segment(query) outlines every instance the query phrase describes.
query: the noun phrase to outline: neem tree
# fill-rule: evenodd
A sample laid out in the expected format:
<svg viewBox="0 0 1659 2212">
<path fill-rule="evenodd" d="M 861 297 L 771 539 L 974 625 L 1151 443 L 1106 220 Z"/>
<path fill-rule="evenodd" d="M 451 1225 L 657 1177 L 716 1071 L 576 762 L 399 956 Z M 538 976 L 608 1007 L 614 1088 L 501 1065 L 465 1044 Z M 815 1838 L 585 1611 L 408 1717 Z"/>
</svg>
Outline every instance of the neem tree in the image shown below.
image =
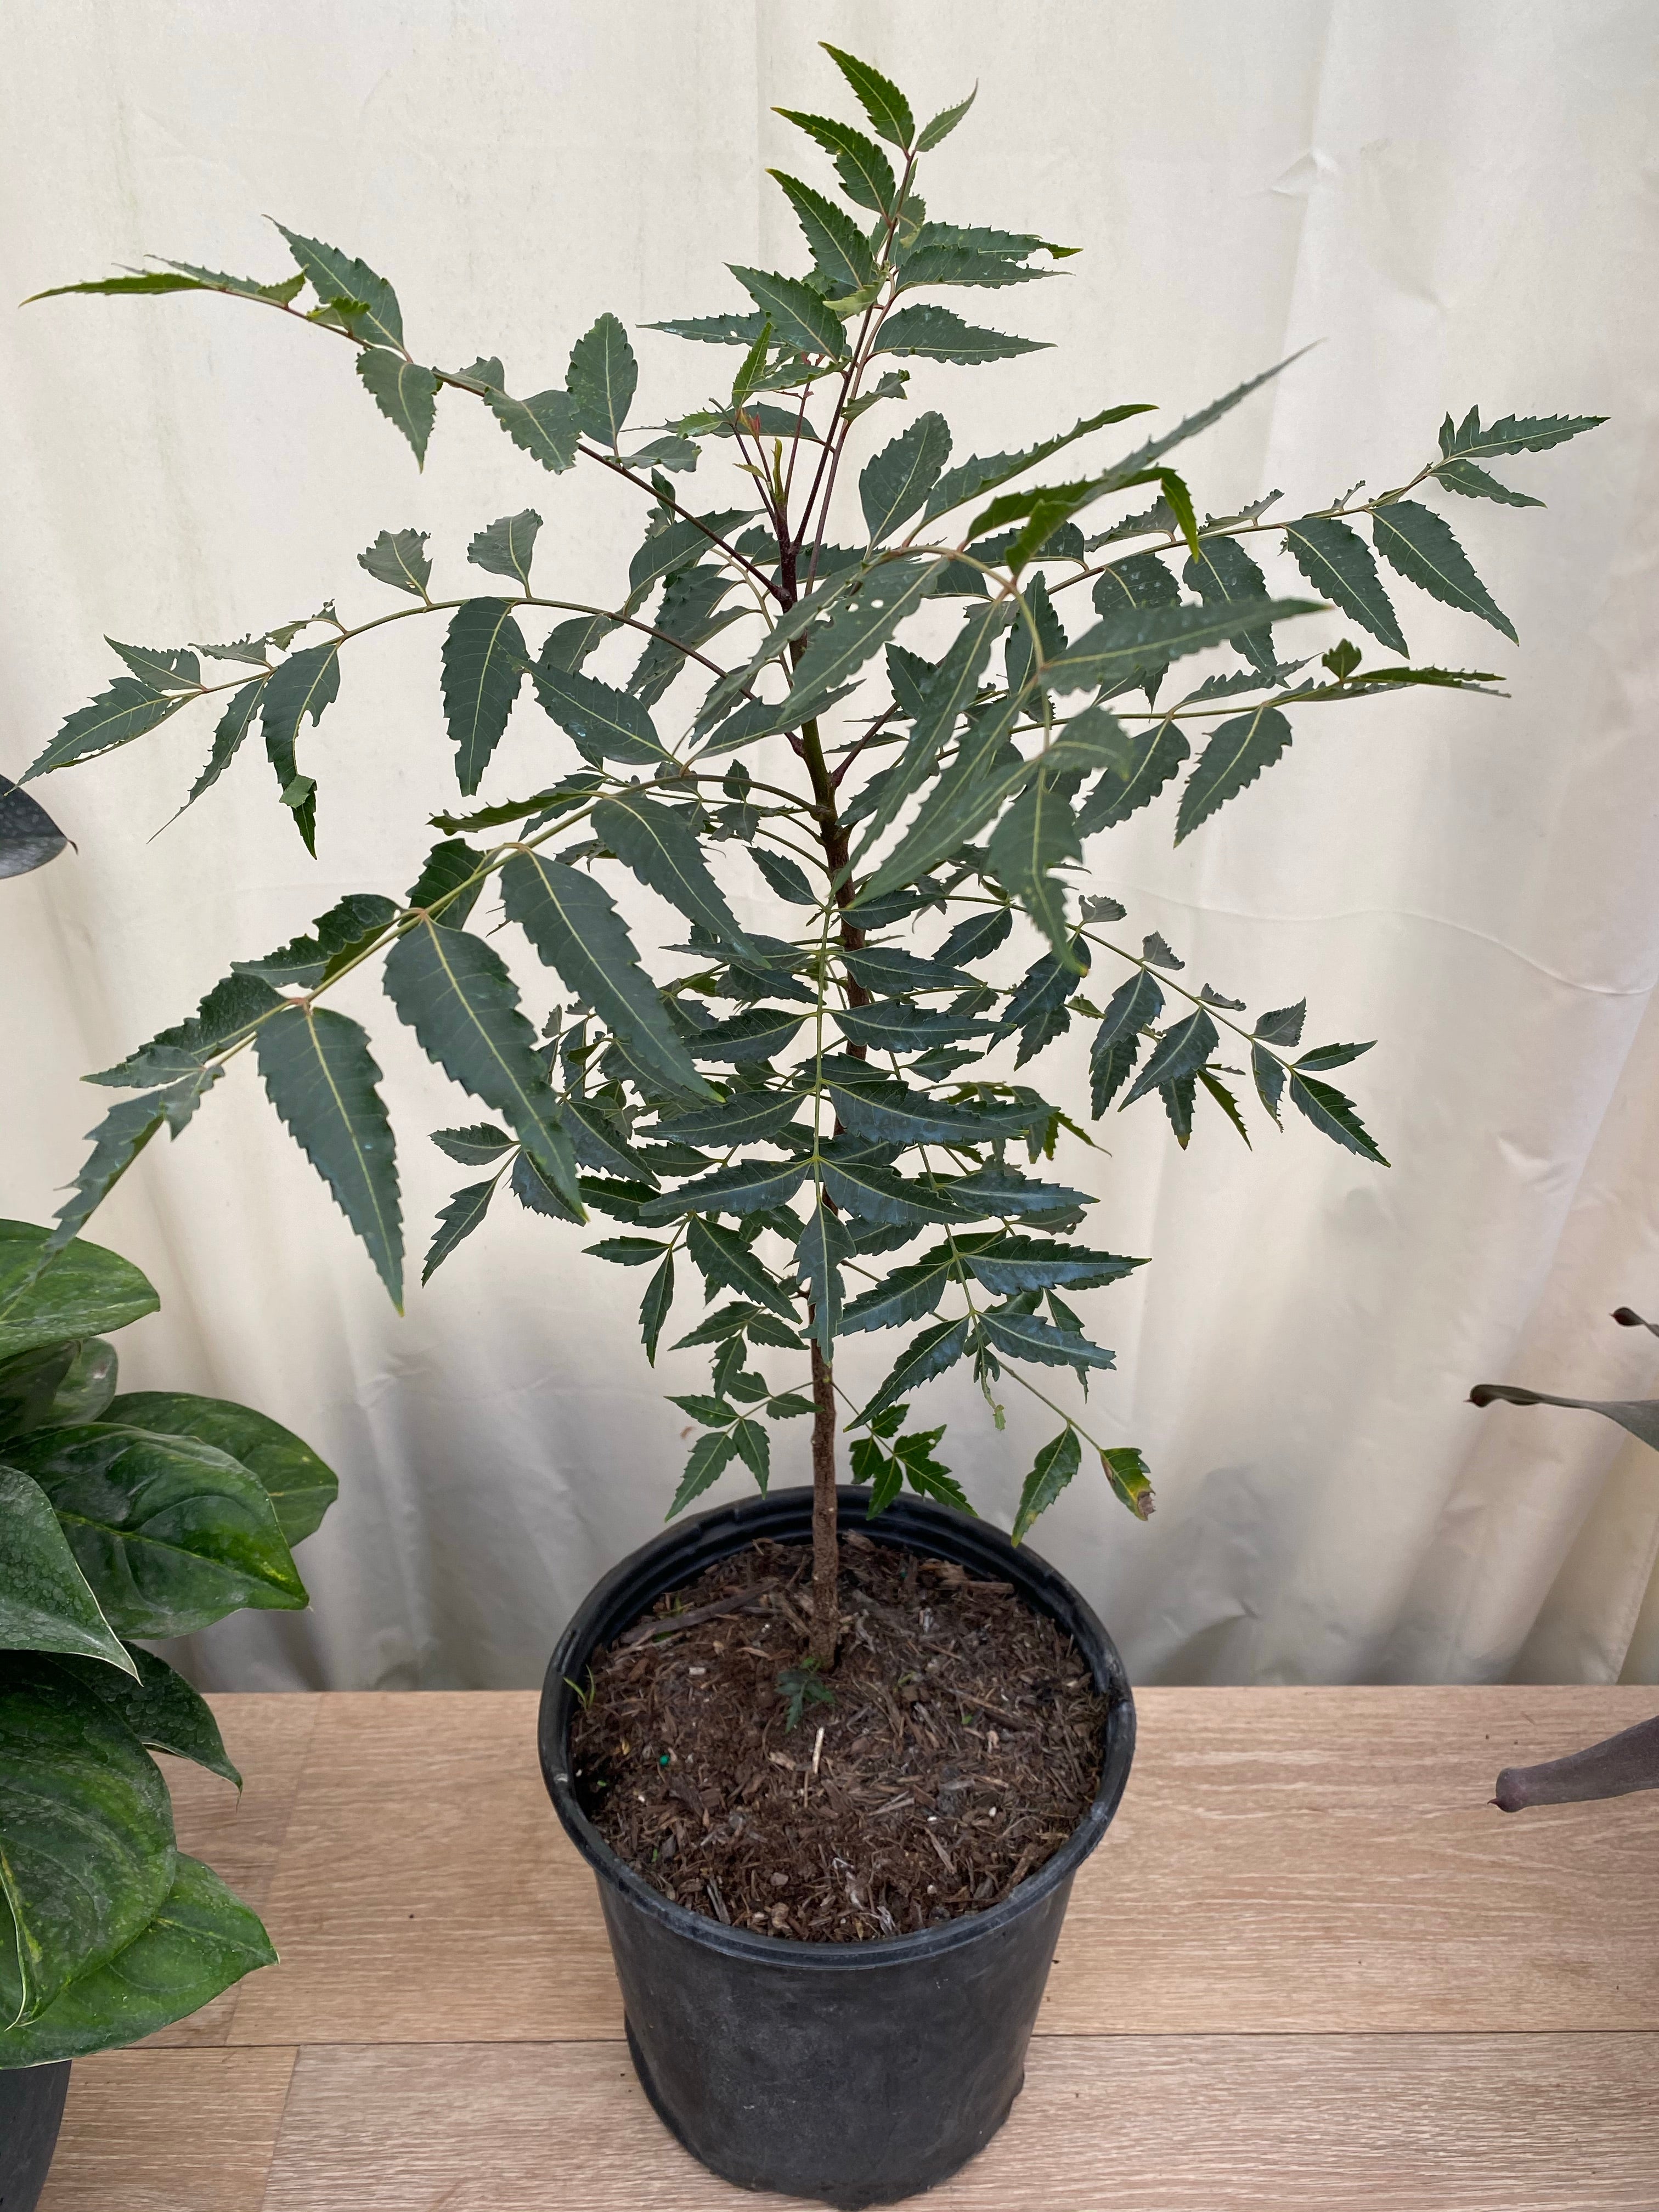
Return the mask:
<svg viewBox="0 0 1659 2212">
<path fill-rule="evenodd" d="M 370 962 L 427 1054 L 498 1120 L 434 1133 L 447 1156 L 486 1171 L 444 1206 L 422 1279 L 482 1221 L 500 1185 L 550 1218 L 622 1224 L 590 1250 L 648 1273 L 640 1322 L 653 1359 L 687 1259 L 712 1310 L 679 1343 L 711 1347 L 710 1390 L 677 1401 L 702 1427 L 671 1510 L 679 1511 L 738 1459 L 767 1483 L 769 1419 L 812 1419 L 815 1656 L 835 1656 L 835 1440 L 842 1399 L 854 1477 L 878 1513 L 903 1486 L 966 1507 L 937 1451 L 944 1431 L 903 1428 L 909 1393 L 967 1359 L 999 1424 L 1004 1375 L 1048 1404 L 1060 1424 L 1024 1484 L 1020 1536 L 1094 1450 L 1123 1503 L 1144 1517 L 1152 1493 L 1139 1451 L 1097 1446 L 1077 1417 L 1018 1370 L 1109 1367 L 1061 1294 L 1114 1281 L 1140 1262 L 1068 1243 L 1090 1200 L 1047 1172 L 1060 1133 L 1090 1141 L 1057 1105 L 985 1066 L 1007 1043 L 1016 1072 L 1081 1015 L 1093 1022 L 1092 1113 L 1157 1096 L 1184 1146 L 1201 1095 L 1244 1133 L 1231 1054 L 1275 1121 L 1286 1098 L 1323 1135 L 1371 1162 L 1382 1157 L 1329 1075 L 1365 1046 L 1301 1048 L 1303 1005 L 1262 1013 L 1188 981 L 1160 936 L 1119 940 L 1123 907 L 1075 888 L 1086 843 L 1180 783 L 1177 842 L 1284 755 L 1296 709 L 1322 712 L 1410 686 L 1486 687 L 1491 675 L 1413 666 L 1373 551 L 1410 584 L 1516 636 L 1422 488 L 1525 507 L 1483 464 L 1561 443 L 1600 417 L 1445 421 L 1437 453 L 1398 489 L 1269 520 L 1277 496 L 1202 522 L 1168 454 L 1262 386 L 1261 375 L 1117 459 L 1010 491 L 1000 488 L 1144 408 L 1115 404 L 1018 449 L 957 461 L 941 413 L 880 435 L 916 360 L 974 367 L 1036 349 L 918 295 L 1036 282 L 1070 251 L 1036 236 L 931 220 L 916 188 L 921 159 L 963 119 L 969 100 L 917 131 L 905 96 L 868 64 L 829 47 L 874 131 L 782 110 L 830 159 L 843 203 L 778 171 L 812 259 L 801 276 L 733 266 L 750 308 L 651 327 L 741 353 L 730 391 L 623 447 L 637 367 L 623 325 L 607 313 L 573 348 L 565 386 L 516 398 L 498 358 L 444 372 L 410 354 L 393 289 L 362 262 L 284 229 L 299 273 L 270 284 L 176 263 L 62 291 L 227 293 L 343 338 L 370 396 L 422 459 L 442 389 L 482 401 L 531 459 L 556 474 L 584 463 L 647 504 L 624 592 L 533 590 L 534 511 L 491 522 L 466 551 L 510 592 L 434 599 L 424 533 L 383 530 L 360 565 L 411 604 L 349 625 L 333 607 L 225 646 L 118 652 L 130 672 L 70 719 L 28 771 L 35 776 L 147 734 L 201 696 L 224 698 L 198 799 L 258 726 L 282 800 L 309 849 L 318 803 L 313 725 L 337 697 L 352 641 L 391 623 L 442 618 L 441 694 L 461 793 L 475 794 L 526 679 L 576 760 L 526 798 L 432 817 L 444 835 L 406 897 L 356 892 L 266 957 L 235 962 L 192 1017 L 92 1080 L 143 1092 L 108 1114 L 58 1225 L 65 1241 L 163 1123 L 176 1135 L 232 1060 L 250 1050 L 272 1102 L 400 1299 L 404 1244 L 392 1136 L 367 1032 L 329 1000 Z M 690 925 L 665 981 L 648 972 L 606 885 L 631 872 Z M 538 1033 L 495 939 L 465 927 L 488 895 L 565 993 Z M 1366 670 L 1355 644 L 1282 660 L 1276 627 L 1325 601 L 1401 659 Z M 921 1325 L 862 1406 L 836 1389 L 836 1339 Z M 716 876 L 735 855 L 799 916 L 789 939 L 744 931 Z M 985 979 L 981 963 L 1028 925 L 1042 949 L 1012 990 Z M 1224 645 L 1232 657 L 1194 689 L 1159 703 L 1176 659 Z M 1250 547 L 1291 561 L 1319 598 L 1275 597 Z M 750 1361 L 808 1350 L 811 1395 L 774 1384 Z M 1135 491 L 1152 500 L 1085 538 L 1079 517 Z M 696 497 L 690 481 L 706 459 L 728 463 L 735 484 Z M 949 924 L 933 951 L 914 949 L 923 917 Z M 893 641 L 918 616 L 934 656 Z M 525 623 L 544 610 L 560 617 L 532 648 Z M 198 654 L 242 670 L 206 682 Z"/>
</svg>

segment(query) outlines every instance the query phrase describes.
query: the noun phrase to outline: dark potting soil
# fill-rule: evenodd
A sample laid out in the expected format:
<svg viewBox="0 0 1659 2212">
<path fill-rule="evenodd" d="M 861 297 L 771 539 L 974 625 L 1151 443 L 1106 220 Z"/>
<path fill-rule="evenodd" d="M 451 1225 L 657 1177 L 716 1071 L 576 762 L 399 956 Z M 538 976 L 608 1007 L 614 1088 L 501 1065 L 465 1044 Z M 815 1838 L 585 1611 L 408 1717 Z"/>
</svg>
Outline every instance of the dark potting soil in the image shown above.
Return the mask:
<svg viewBox="0 0 1659 2212">
<path fill-rule="evenodd" d="M 845 1531 L 842 1539 L 842 1645 L 834 1672 L 820 1679 L 801 1668 L 810 1605 L 811 1548 L 763 1541 L 704 1571 L 596 1656 L 572 1734 L 573 1778 L 584 1809 L 618 1856 L 675 1902 L 732 1925 L 802 1940 L 836 1942 L 892 1936 L 945 1922 L 1002 1900 L 1067 1838 L 1095 1796 L 1108 1708 L 1069 1636 L 1001 1582 L 975 1579 L 958 1565 Z"/>
</svg>

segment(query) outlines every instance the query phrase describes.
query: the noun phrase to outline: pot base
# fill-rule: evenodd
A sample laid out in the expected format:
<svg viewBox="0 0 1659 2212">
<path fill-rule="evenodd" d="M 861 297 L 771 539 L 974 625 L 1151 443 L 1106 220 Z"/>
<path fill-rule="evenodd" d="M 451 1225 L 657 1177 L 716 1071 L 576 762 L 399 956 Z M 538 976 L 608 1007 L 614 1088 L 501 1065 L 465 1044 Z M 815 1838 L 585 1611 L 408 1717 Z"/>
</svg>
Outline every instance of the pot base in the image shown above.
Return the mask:
<svg viewBox="0 0 1659 2212">
<path fill-rule="evenodd" d="M 58 2140 L 71 2068 L 67 2061 L 33 2068 L 0 2069 L 0 2212 L 33 2212 L 43 2189 Z"/>
</svg>

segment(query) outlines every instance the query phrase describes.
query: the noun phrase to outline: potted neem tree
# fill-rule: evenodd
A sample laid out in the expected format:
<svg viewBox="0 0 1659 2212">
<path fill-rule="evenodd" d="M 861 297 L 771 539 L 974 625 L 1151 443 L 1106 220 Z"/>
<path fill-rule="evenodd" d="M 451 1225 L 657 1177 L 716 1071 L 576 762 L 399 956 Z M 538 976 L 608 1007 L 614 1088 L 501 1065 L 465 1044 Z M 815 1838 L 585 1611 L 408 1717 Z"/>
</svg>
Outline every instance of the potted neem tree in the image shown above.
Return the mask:
<svg viewBox="0 0 1659 2212">
<path fill-rule="evenodd" d="M 647 1358 L 690 1287 L 708 1310 L 678 1342 L 708 1349 L 709 1388 L 677 1401 L 697 1429 L 670 1518 L 738 1467 L 763 1495 L 676 1524 L 595 1591 L 557 1647 L 543 1703 L 542 1760 L 560 1816 L 599 1875 L 641 2077 L 671 2127 L 728 2177 L 854 2204 L 935 2182 L 988 2140 L 1010 2106 L 1073 1875 L 1110 1819 L 1131 1758 L 1133 1708 L 1115 1651 L 1079 1596 L 1019 1541 L 1089 1457 L 1133 1515 L 1152 1510 L 1141 1454 L 1098 1439 L 1062 1385 L 1109 1367 L 1070 1301 L 1140 1264 L 1074 1237 L 1090 1202 L 1056 1162 L 1085 1130 L 1024 1079 L 1025 1064 L 1080 1018 L 1093 1022 L 1092 1112 L 1158 1100 L 1183 1146 L 1200 1111 L 1245 1127 L 1239 1063 L 1261 1102 L 1371 1163 L 1382 1156 L 1331 1074 L 1365 1047 L 1304 1043 L 1301 1003 L 1251 1014 L 1078 875 L 1089 841 L 1168 795 L 1184 839 L 1283 756 L 1293 726 L 1414 687 L 1489 688 L 1491 675 L 1413 665 L 1380 568 L 1514 636 L 1430 495 L 1535 505 L 1489 474 L 1491 459 L 1559 444 L 1595 418 L 1461 418 L 1399 489 L 1273 520 L 1270 502 L 1206 518 L 1168 456 L 1262 386 L 1265 375 L 1112 458 L 1102 438 L 1141 405 L 1100 405 L 1070 428 L 961 459 L 942 413 L 902 411 L 919 364 L 983 367 L 1034 349 L 935 296 L 1037 282 L 1072 248 L 929 214 L 921 168 L 971 101 L 917 127 L 904 94 L 866 64 L 830 48 L 870 128 L 786 110 L 830 164 L 835 191 L 775 172 L 807 240 L 804 274 L 733 267 L 744 306 L 653 328 L 736 355 L 715 398 L 635 431 L 635 355 L 611 314 L 576 341 L 562 386 L 530 392 L 492 355 L 447 371 L 411 352 L 392 287 L 360 260 L 286 230 L 296 273 L 267 283 L 179 262 L 65 290 L 231 295 L 348 346 L 368 394 L 422 458 L 440 400 L 480 404 L 543 469 L 603 471 L 643 526 L 624 585 L 556 583 L 529 508 L 479 528 L 466 556 L 507 588 L 435 591 L 424 532 L 383 529 L 361 562 L 403 605 L 348 623 L 334 609 L 218 647 L 118 647 L 127 671 L 46 746 L 34 776 L 146 735 L 206 696 L 220 708 L 198 799 L 257 732 L 298 835 L 313 845 L 323 764 L 314 735 L 362 634 L 399 622 L 441 631 L 441 697 L 462 799 L 472 800 L 526 690 L 545 714 L 528 793 L 433 816 L 441 836 L 407 895 L 367 887 L 274 952 L 235 962 L 194 1014 L 95 1079 L 137 1093 L 107 1115 L 59 1227 L 70 1235 L 156 1129 L 178 1130 L 246 1056 L 398 1299 L 404 1240 L 392 1130 L 367 1030 L 335 1002 L 378 970 L 394 1015 L 488 1116 L 434 1138 L 471 1176 L 441 1212 L 423 1279 L 509 1194 L 556 1223 L 609 1218 L 593 1254 L 641 1273 Z M 1051 1409 L 1010 1538 L 975 1518 L 912 1396 L 965 1364 L 998 1421 L 1010 1385 Z M 613 896 L 632 877 L 678 912 L 680 939 L 648 965 Z M 1284 626 L 1329 604 L 1386 651 L 1375 667 L 1348 637 L 1287 657 Z M 837 1347 L 883 1329 L 903 1347 L 872 1392 L 847 1389 Z M 811 1486 L 769 1492 L 775 1423 L 809 1427 Z M 744 928 L 730 891 L 763 880 L 797 922 L 787 935 Z M 1215 647 L 1223 656 L 1195 686 L 1174 665 Z M 1030 951 L 1011 986 L 991 963 L 1024 938 Z M 1263 556 L 1294 572 L 1288 597 L 1268 585 Z"/>
<path fill-rule="evenodd" d="M 185 2016 L 276 1956 L 258 1917 L 204 1863 L 177 1850 L 168 1788 L 151 1751 L 181 1756 L 240 1787 L 210 1707 L 148 1644 L 192 1632 L 242 1607 L 296 1609 L 307 1601 L 290 1548 L 315 1529 L 337 1490 L 334 1475 L 300 1438 L 252 1408 L 190 1393 L 118 1391 L 118 1354 L 105 1335 L 156 1310 L 156 1292 L 137 1267 L 104 1248 L 27 1223 L 0 1219 L 0 2207 L 30 2212 L 47 2173 L 74 2057 L 133 2042 Z"/>
</svg>

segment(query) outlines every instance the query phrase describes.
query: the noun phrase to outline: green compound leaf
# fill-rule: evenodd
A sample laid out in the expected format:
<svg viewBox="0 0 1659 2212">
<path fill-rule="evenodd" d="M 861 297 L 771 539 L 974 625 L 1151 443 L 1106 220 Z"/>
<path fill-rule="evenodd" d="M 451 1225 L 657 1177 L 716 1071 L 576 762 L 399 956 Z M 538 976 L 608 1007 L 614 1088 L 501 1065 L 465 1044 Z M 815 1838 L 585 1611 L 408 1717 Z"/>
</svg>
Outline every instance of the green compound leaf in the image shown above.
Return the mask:
<svg viewBox="0 0 1659 2212">
<path fill-rule="evenodd" d="M 932 304 L 913 304 L 891 313 L 882 325 L 873 351 L 963 365 L 974 365 L 1047 349 L 1049 343 L 1030 340 L 969 325 L 951 311 Z"/>
<path fill-rule="evenodd" d="M 556 970 L 584 1005 L 591 1006 L 629 1054 L 679 1092 L 705 1100 L 715 1095 L 699 1074 L 639 961 L 633 940 L 608 893 L 592 876 L 537 853 L 520 852 L 508 862 L 501 875 L 503 902 L 509 918 L 522 927 L 542 959 Z"/>
<path fill-rule="evenodd" d="M 1514 626 L 1490 597 L 1444 519 L 1416 501 L 1399 500 L 1375 510 L 1371 517 L 1374 543 L 1379 554 L 1404 577 L 1448 605 L 1478 615 L 1515 642 L 1519 642 Z"/>
<path fill-rule="evenodd" d="M 0 1358 L 9 1359 L 37 1348 L 113 1332 L 158 1310 L 160 1297 L 140 1270 L 121 1256 L 87 1240 L 75 1239 L 52 1258 L 47 1252 L 51 1232 L 31 1224 L 0 1218 Z"/>
<path fill-rule="evenodd" d="M 936 483 L 951 450 L 951 433 L 943 416 L 931 410 L 920 416 L 865 465 L 859 480 L 860 501 L 871 544 L 877 544 L 919 513 Z"/>
<path fill-rule="evenodd" d="M 133 1674 L 134 1664 L 104 1616 L 44 1492 L 32 1479 L 17 1468 L 0 1464 L 0 1649 L 83 1655 L 111 1674 Z"/>
<path fill-rule="evenodd" d="M 10 2025 L 38 2015 L 76 1979 L 102 1966 L 139 1934 L 167 1895 L 177 1865 L 171 1809 L 163 1777 L 131 1731 L 103 1702 L 82 1687 L 68 1668 L 46 1656 L 0 1655 L 0 2018 Z"/>
<path fill-rule="evenodd" d="M 0 2033 L 0 2067 L 42 2065 L 134 2042 L 197 2011 L 249 1972 L 276 1960 L 260 1921 L 207 1866 L 179 1853 L 173 1885 L 153 1917 L 131 1942 L 106 1964 L 76 1979 L 33 2020 Z"/>
<path fill-rule="evenodd" d="M 126 1393 L 112 1400 L 102 1419 L 163 1434 L 190 1436 L 231 1456 L 257 1480 L 270 1499 L 285 1540 L 291 1547 L 314 1532 L 339 1492 L 337 1476 L 301 1437 L 267 1415 L 239 1403 L 188 1393 L 163 1391 Z"/>
<path fill-rule="evenodd" d="M 7 1446 L 9 1457 L 46 1492 L 79 1564 L 112 1626 L 124 1638 L 161 1638 L 189 1634 L 241 1607 L 302 1610 L 308 1600 L 270 1500 L 254 1476 L 228 1454 L 188 1436 L 161 1434 L 105 1421 L 39 1432 Z"/>
<path fill-rule="evenodd" d="M 819 42 L 845 76 L 877 132 L 903 149 L 908 148 L 915 135 L 914 116 L 904 95 L 892 82 L 860 58 L 825 41 Z"/>
<path fill-rule="evenodd" d="M 1039 1450 L 1033 1468 L 1025 1479 L 1012 1534 L 1012 1540 L 1018 1546 L 1028 1534 L 1034 1522 L 1053 1503 L 1074 1476 L 1080 1464 L 1080 1443 L 1076 1431 L 1069 1426 Z"/>
<path fill-rule="evenodd" d="M 1409 650 L 1369 549 L 1352 527 L 1330 517 L 1307 517 L 1285 526 L 1285 545 L 1310 585 L 1393 651 L 1404 654 Z"/>
<path fill-rule="evenodd" d="M 356 371 L 380 410 L 405 437 L 422 468 L 434 422 L 439 380 L 430 369 L 406 361 L 400 355 L 382 348 L 369 347 L 358 354 Z"/>
<path fill-rule="evenodd" d="M 637 364 L 623 326 L 616 316 L 608 313 L 602 315 L 573 348 L 566 381 L 579 431 L 599 443 L 615 450 L 637 386 Z"/>
<path fill-rule="evenodd" d="M 531 1024 L 519 1009 L 519 993 L 506 967 L 492 946 L 470 933 L 424 918 L 394 945 L 382 975 L 388 996 L 430 1059 L 484 1104 L 502 1114 L 580 1218 L 582 1215 L 569 1139 L 556 1124 L 556 1111 Z"/>
<path fill-rule="evenodd" d="M 277 1114 L 327 1186 L 352 1228 L 362 1240 L 395 1306 L 402 1304 L 403 1234 L 394 1141 L 389 1120 L 376 1086 L 381 1076 L 362 1025 L 337 1012 L 307 1005 L 283 1009 L 260 1025 L 254 1042 L 260 1075 Z"/>
<path fill-rule="evenodd" d="M 442 653 L 442 694 L 448 732 L 457 749 L 456 774 L 461 792 L 472 795 L 503 733 L 529 660 L 524 640 L 510 602 L 493 597 L 468 600 L 458 608 L 448 627 Z"/>
<path fill-rule="evenodd" d="M 33 760 L 21 779 L 25 782 L 59 767 L 91 757 L 128 743 L 160 725 L 185 702 L 179 695 L 163 696 L 132 677 L 118 678 L 109 689 L 68 717 L 51 743 Z"/>
<path fill-rule="evenodd" d="M 1215 727 L 1182 793 L 1175 841 L 1177 844 L 1282 757 L 1291 741 L 1291 726 L 1283 713 L 1264 703 Z"/>
</svg>

